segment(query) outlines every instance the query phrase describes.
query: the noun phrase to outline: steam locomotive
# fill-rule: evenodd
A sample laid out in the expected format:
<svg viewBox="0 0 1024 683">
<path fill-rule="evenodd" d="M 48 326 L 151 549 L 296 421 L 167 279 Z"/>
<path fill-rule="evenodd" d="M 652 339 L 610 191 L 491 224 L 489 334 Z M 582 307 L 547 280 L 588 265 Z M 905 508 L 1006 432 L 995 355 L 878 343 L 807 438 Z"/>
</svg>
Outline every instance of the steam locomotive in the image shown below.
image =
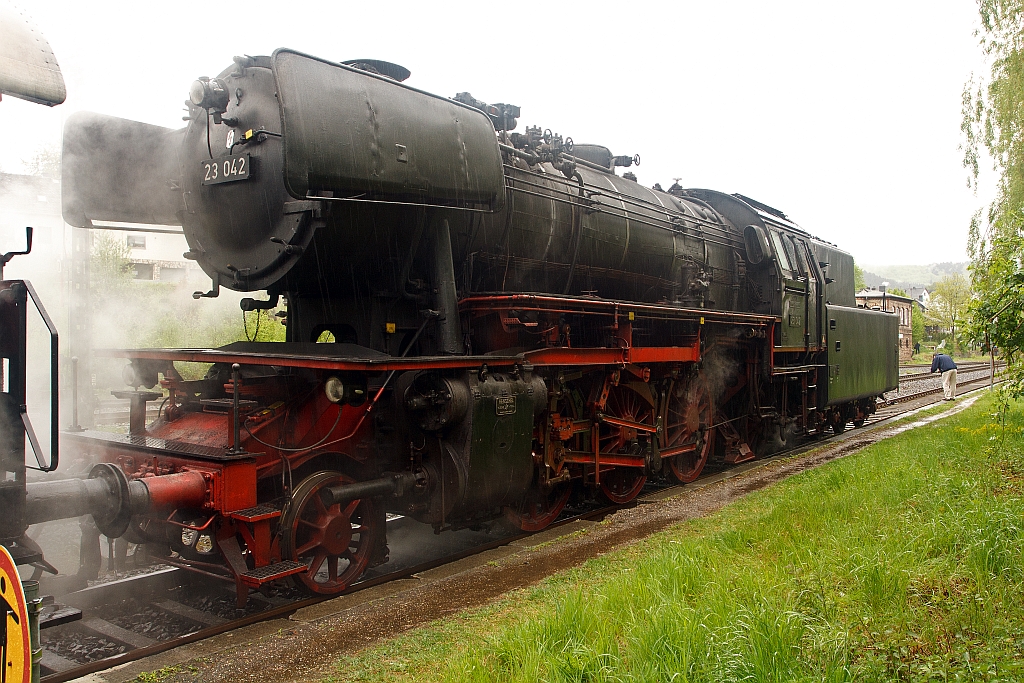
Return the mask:
<svg viewBox="0 0 1024 683">
<path fill-rule="evenodd" d="M 103 220 L 182 226 L 193 258 L 211 278 L 211 288 L 195 297 L 215 297 L 221 288 L 269 295 L 241 300 L 243 311 L 267 311 L 285 305 L 286 343 L 241 342 L 214 349 L 140 349 L 106 352 L 125 358 L 131 410 L 129 434 L 64 431 L 60 447 L 96 458 L 90 479 L 30 484 L 2 534 L 17 539 L 30 523 L 90 510 L 104 534 L 150 545 L 172 563 L 235 580 L 241 603 L 249 590 L 288 576 L 309 592 L 335 595 L 387 557 L 386 513 L 405 515 L 442 530 L 484 524 L 501 516 L 527 531 L 550 525 L 575 493 L 627 504 L 652 476 L 693 482 L 710 459 L 734 464 L 763 455 L 787 440 L 837 433 L 872 414 L 877 397 L 898 384 L 897 320 L 891 314 L 855 308 L 852 257 L 802 230 L 781 211 L 747 197 L 700 189 L 643 187 L 626 171 L 640 160 L 532 127 L 517 133 L 518 106 L 480 102 L 466 92 L 447 99 L 408 86 L 405 68 L 373 59 L 336 63 L 282 48 L 271 56 L 239 57 L 217 76 L 192 83 L 183 129 L 176 130 L 95 114 L 75 114 L 66 123 L 63 154 L 64 220 L 81 229 Z M 25 293 L 5 281 L 0 313 L 5 338 L 12 338 Z M 185 379 L 176 363 L 213 363 L 203 379 Z M 146 404 L 160 399 L 159 418 L 147 425 Z"/>
</svg>

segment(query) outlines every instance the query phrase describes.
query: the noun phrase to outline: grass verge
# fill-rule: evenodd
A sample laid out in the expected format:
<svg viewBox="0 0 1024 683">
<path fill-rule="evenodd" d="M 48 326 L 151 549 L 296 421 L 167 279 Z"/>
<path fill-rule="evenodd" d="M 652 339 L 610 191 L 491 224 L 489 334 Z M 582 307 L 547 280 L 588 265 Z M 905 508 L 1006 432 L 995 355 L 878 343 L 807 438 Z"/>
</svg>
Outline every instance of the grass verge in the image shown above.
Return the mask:
<svg viewBox="0 0 1024 683">
<path fill-rule="evenodd" d="M 1024 412 L 1014 405 L 1002 427 L 995 425 L 993 402 L 983 397 L 975 406 L 946 420 L 908 432 L 744 498 L 715 515 L 683 524 L 506 597 L 487 607 L 442 620 L 337 662 L 328 681 L 843 681 L 1024 680 L 1024 569 L 1021 565 L 1024 517 Z"/>
</svg>

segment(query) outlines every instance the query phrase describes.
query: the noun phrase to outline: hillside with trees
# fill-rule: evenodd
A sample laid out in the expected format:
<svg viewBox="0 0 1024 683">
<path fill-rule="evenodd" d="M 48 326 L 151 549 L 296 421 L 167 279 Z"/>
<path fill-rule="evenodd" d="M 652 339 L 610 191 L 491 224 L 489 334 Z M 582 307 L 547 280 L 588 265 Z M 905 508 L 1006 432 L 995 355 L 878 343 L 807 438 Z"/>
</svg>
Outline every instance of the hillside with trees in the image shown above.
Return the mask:
<svg viewBox="0 0 1024 683">
<path fill-rule="evenodd" d="M 884 281 L 888 281 L 891 286 L 907 289 L 924 287 L 930 290 L 933 284 L 950 275 L 968 276 L 968 262 L 944 262 L 925 265 L 882 265 L 860 264 L 864 272 L 865 284 L 870 287 L 877 287 Z"/>
</svg>

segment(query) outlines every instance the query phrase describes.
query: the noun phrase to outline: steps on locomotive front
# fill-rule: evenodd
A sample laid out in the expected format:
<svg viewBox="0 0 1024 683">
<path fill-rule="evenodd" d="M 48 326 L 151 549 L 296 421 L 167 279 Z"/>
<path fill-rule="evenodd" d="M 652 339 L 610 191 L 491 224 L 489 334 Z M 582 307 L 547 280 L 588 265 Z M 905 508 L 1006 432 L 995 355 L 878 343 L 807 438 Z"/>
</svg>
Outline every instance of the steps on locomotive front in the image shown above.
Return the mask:
<svg viewBox="0 0 1024 683">
<path fill-rule="evenodd" d="M 290 560 L 286 560 L 262 567 L 252 569 L 239 575 L 240 582 L 247 587 L 257 589 L 264 584 L 303 572 L 308 570 L 308 565 Z"/>
<path fill-rule="evenodd" d="M 269 520 L 280 517 L 282 512 L 280 509 L 270 505 L 262 504 L 248 508 L 231 512 L 227 514 L 228 517 L 239 521 L 251 523 Z"/>
</svg>

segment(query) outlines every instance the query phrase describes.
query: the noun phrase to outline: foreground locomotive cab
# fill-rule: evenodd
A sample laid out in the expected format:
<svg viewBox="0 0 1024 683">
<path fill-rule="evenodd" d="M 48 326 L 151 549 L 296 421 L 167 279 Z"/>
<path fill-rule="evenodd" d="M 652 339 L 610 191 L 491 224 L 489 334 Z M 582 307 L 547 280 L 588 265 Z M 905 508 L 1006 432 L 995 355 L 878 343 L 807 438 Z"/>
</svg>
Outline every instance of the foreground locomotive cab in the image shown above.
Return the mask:
<svg viewBox="0 0 1024 683">
<path fill-rule="evenodd" d="M 111 465 L 104 476 L 125 491 L 125 532 L 174 563 L 234 578 L 242 601 L 248 589 L 288 576 L 313 593 L 335 594 L 387 557 L 385 512 L 410 516 L 442 531 L 504 518 L 529 531 L 552 523 L 574 492 L 629 503 L 652 476 L 692 482 L 710 459 L 734 464 L 771 451 L 788 440 L 839 431 L 873 413 L 876 398 L 897 383 L 897 322 L 895 316 L 854 308 L 852 257 L 801 230 L 782 213 L 748 198 L 706 190 L 645 188 L 614 170 L 638 161 L 535 128 L 516 133 L 517 106 L 479 103 L 465 92 L 450 100 L 406 86 L 402 67 L 366 59 L 343 65 L 280 49 L 272 57 L 240 57 L 215 78 L 201 78 L 191 87 L 186 128 L 176 131 L 100 115 L 74 115 L 64 131 L 64 216 L 69 223 L 86 228 L 95 220 L 180 224 L 195 260 L 212 279 L 211 290 L 267 291 L 269 300 L 243 299 L 247 311 L 287 303 L 287 343 L 235 343 L 215 350 L 142 349 L 114 352 L 131 362 L 132 434 L 65 433 L 61 444 Z M 187 382 L 174 368 L 179 361 L 214 362 L 205 379 Z M 168 396 L 156 422 L 145 424 L 145 403 L 163 396 Z M 148 175 L 127 172 L 141 165 L 158 171 Z M 317 343 L 329 331 L 336 343 Z"/>
</svg>

